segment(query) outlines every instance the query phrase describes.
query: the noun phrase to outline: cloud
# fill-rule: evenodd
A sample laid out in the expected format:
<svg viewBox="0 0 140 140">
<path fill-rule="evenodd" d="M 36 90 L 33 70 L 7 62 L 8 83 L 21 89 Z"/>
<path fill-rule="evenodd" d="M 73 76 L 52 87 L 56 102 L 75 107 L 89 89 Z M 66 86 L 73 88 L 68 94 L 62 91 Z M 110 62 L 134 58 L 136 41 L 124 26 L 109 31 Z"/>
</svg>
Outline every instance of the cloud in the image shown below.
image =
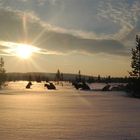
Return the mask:
<svg viewBox="0 0 140 140">
<path fill-rule="evenodd" d="M 78 31 L 65 29 L 53 26 L 41 20 L 34 13 L 30 12 L 22 12 L 17 10 L 13 10 L 9 8 L 1 8 L 0 11 L 0 39 L 1 41 L 18 43 L 28 43 L 42 49 L 42 54 L 46 54 L 45 51 L 50 52 L 50 54 L 61 54 L 78 53 L 91 54 L 91 55 L 99 53 L 104 53 L 114 55 L 124 56 L 128 54 L 126 47 L 118 40 L 116 40 L 110 36 L 99 36 L 94 33 L 90 32 Z M 0 48 L 5 47 L 2 44 Z"/>
<path fill-rule="evenodd" d="M 119 0 L 116 2 L 112 0 L 105 0 L 107 1 L 102 1 L 100 4 L 98 13 L 99 17 L 104 18 L 108 20 L 110 20 L 120 25 L 120 29 L 113 35 L 113 38 L 120 41 L 121 43 L 122 41 L 125 46 L 130 46 L 130 39 L 133 42 L 135 35 L 139 33 L 140 31 L 140 27 L 137 26 L 137 25 L 140 21 L 140 2 L 139 0 L 134 0 L 131 2 L 127 2 L 124 0 L 119 1 Z"/>
</svg>

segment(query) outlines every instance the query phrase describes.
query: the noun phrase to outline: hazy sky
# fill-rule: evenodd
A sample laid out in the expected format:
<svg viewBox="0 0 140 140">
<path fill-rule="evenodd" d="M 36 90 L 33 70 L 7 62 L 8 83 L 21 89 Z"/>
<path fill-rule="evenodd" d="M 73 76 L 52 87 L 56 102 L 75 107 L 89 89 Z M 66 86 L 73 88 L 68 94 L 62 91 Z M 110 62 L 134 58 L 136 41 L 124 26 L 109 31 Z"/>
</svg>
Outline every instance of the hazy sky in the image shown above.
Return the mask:
<svg viewBox="0 0 140 140">
<path fill-rule="evenodd" d="M 58 68 L 63 72 L 72 73 L 77 73 L 80 68 L 82 74 L 109 76 L 107 75 L 116 76 L 124 76 L 128 75 L 128 70 L 130 70 L 131 48 L 135 46 L 135 35 L 140 33 L 140 0 L 0 0 L 0 54 L 5 60 L 5 67 L 8 72 L 27 72 L 31 71 L 46 72 L 56 72 Z M 7 42 L 14 43 L 25 43 L 30 44 L 41 49 L 41 53 L 33 53 L 32 59 L 22 60 L 15 56 L 11 55 L 5 51 L 8 47 Z M 9 47 L 14 48 L 14 44 Z"/>
</svg>

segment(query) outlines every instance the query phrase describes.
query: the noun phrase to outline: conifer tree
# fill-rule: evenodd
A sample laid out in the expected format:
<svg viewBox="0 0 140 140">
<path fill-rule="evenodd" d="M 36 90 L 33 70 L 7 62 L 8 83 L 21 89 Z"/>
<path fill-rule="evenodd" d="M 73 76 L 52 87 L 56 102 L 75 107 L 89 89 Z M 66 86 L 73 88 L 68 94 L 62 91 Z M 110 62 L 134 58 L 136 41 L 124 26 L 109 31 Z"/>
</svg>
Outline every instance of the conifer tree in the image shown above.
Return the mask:
<svg viewBox="0 0 140 140">
<path fill-rule="evenodd" d="M 59 82 L 61 79 L 61 74 L 59 69 L 58 68 L 55 78 L 58 84 L 59 84 Z"/>
<path fill-rule="evenodd" d="M 131 63 L 132 71 L 130 72 L 130 76 L 132 77 L 129 82 L 129 83 L 126 88 L 127 88 L 128 93 L 133 97 L 140 97 L 140 85 L 139 87 L 140 81 L 140 38 L 137 34 L 136 36 L 136 46 L 133 50 L 132 48 L 132 59 Z"/>
<path fill-rule="evenodd" d="M 137 34 L 136 36 L 136 48 L 132 49 L 132 63 L 131 61 L 132 73 L 131 71 L 130 75 L 137 78 L 140 78 L 140 38 Z"/>
<path fill-rule="evenodd" d="M 5 72 L 6 72 L 4 68 L 4 60 L 1 56 L 0 61 L 0 89 L 1 87 L 4 83 L 6 80 L 6 76 Z"/>
</svg>

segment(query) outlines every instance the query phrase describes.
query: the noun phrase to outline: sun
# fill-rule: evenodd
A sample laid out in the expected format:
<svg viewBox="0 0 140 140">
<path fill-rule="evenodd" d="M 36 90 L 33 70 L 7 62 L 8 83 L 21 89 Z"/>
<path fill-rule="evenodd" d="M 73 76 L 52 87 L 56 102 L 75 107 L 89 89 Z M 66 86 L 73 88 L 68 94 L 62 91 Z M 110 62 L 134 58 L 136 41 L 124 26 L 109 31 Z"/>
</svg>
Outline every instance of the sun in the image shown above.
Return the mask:
<svg viewBox="0 0 140 140">
<path fill-rule="evenodd" d="M 25 59 L 29 58 L 32 54 L 32 50 L 30 46 L 23 44 L 19 46 L 15 49 L 15 51 L 16 55 L 21 58 Z"/>
<path fill-rule="evenodd" d="M 30 44 L 20 43 L 10 42 L 0 41 L 0 45 L 7 47 L 7 49 L 4 49 L 3 52 L 10 56 L 16 56 L 22 59 L 27 59 L 31 57 L 33 53 L 34 54 L 46 54 L 46 52 L 43 52 L 44 50 L 40 48 Z"/>
<path fill-rule="evenodd" d="M 16 48 L 15 49 L 15 55 L 23 59 L 27 59 L 30 58 L 34 51 L 35 53 L 36 49 L 36 48 L 30 45 L 26 44 L 18 44 Z"/>
</svg>

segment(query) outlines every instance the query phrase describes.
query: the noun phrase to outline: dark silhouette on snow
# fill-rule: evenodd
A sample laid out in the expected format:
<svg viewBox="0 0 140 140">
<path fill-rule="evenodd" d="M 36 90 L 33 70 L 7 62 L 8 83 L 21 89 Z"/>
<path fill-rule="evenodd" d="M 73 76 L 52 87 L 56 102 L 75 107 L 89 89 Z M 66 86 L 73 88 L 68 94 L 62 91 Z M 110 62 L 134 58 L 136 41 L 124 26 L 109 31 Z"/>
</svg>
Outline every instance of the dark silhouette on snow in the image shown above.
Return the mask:
<svg viewBox="0 0 140 140">
<path fill-rule="evenodd" d="M 27 89 L 30 89 L 32 85 L 31 81 L 30 80 L 26 86 Z"/>
<path fill-rule="evenodd" d="M 85 90 L 90 90 L 90 87 L 86 84 L 88 83 L 82 82 L 73 82 L 72 84 L 78 91 L 78 89 Z"/>
<path fill-rule="evenodd" d="M 45 86 L 43 87 L 45 87 L 49 90 L 56 90 L 56 88 L 54 84 L 52 83 L 47 83 L 43 85 Z"/>
<path fill-rule="evenodd" d="M 120 85 L 115 86 L 111 86 L 110 90 L 113 91 L 126 91 L 126 87 L 127 85 L 120 84 Z"/>
<path fill-rule="evenodd" d="M 111 86 L 108 84 L 102 88 L 102 91 L 109 91 Z"/>
</svg>

